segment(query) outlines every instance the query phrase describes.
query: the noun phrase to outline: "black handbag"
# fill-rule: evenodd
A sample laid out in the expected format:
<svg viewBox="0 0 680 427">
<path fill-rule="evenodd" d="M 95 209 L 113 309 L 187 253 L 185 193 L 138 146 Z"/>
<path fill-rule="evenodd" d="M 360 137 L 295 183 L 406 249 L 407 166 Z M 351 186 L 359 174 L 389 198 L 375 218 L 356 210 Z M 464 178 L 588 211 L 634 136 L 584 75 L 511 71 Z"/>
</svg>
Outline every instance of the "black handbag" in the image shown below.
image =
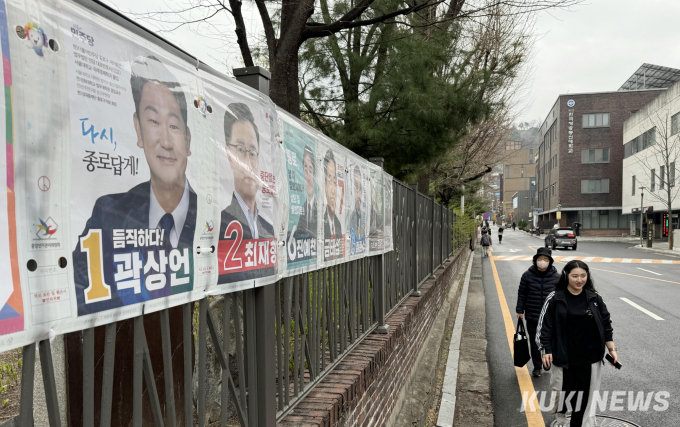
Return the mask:
<svg viewBox="0 0 680 427">
<path fill-rule="evenodd" d="M 515 335 L 514 336 L 514 365 L 517 367 L 521 367 L 525 366 L 530 359 L 530 355 L 529 344 L 527 334 L 525 330 L 524 323 L 522 319 L 518 319 L 518 322 Z"/>
</svg>

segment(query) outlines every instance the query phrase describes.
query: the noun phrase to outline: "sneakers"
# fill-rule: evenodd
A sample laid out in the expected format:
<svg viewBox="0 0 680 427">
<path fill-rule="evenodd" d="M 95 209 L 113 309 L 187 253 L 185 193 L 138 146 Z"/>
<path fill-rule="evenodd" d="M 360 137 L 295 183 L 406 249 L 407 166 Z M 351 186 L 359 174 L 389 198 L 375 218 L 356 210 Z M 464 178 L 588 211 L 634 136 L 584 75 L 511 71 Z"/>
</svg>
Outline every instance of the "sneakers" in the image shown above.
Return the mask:
<svg viewBox="0 0 680 427">
<path fill-rule="evenodd" d="M 532 373 L 532 376 L 535 377 L 540 377 L 541 375 L 541 369 L 534 369 Z"/>
</svg>

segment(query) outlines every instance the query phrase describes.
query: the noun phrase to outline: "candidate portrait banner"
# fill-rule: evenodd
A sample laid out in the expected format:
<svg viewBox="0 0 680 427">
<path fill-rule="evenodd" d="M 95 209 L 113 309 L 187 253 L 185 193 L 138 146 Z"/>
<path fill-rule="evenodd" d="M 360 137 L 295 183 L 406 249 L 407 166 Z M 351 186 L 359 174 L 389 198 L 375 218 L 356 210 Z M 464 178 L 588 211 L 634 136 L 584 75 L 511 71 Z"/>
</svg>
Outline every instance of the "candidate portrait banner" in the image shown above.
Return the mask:
<svg viewBox="0 0 680 427">
<path fill-rule="evenodd" d="M 319 203 L 319 194 L 317 183 L 317 176 L 316 147 L 316 138 L 311 134 L 303 130 L 296 123 L 283 119 L 283 142 L 287 172 L 288 194 L 289 205 L 288 228 L 286 240 L 287 269 L 296 271 L 306 267 L 316 267 L 317 259 Z"/>
<path fill-rule="evenodd" d="M 333 141 L 319 134 L 317 157 L 317 168 L 323 173 L 323 199 L 321 205 L 321 224 L 323 224 L 323 255 L 324 265 L 332 265 L 343 260 L 346 255 L 345 231 L 343 227 L 347 210 L 345 201 L 347 170 L 347 158 L 345 149 Z"/>
<path fill-rule="evenodd" d="M 227 289 L 232 291 L 274 282 L 278 279 L 279 257 L 277 231 L 280 225 L 279 189 L 283 177 L 276 163 L 283 155 L 283 148 L 274 140 L 271 126 L 276 122 L 271 110 L 260 105 L 259 93 L 213 84 L 211 91 L 214 105 L 213 110 L 218 122 L 214 127 L 216 145 L 220 146 L 219 163 L 221 189 L 220 202 L 219 242 L 217 250 L 218 284 L 231 284 Z"/>
<path fill-rule="evenodd" d="M 381 168 L 373 164 L 369 164 L 370 176 L 370 204 L 369 227 L 369 252 L 372 253 L 376 252 L 380 254 L 384 249 L 384 199 L 383 172 Z"/>
<path fill-rule="evenodd" d="M 364 256 L 367 251 L 367 233 L 368 200 L 369 188 L 369 171 L 367 163 L 364 159 L 352 154 L 348 156 L 347 188 L 348 196 L 348 209 L 346 230 L 349 234 L 349 254 L 353 259 Z"/>
<path fill-rule="evenodd" d="M 393 250 L 393 229 L 392 225 L 393 217 L 393 177 L 384 171 L 382 180 L 384 192 L 383 201 L 384 199 L 384 245 L 383 249 L 385 253 Z"/>
<path fill-rule="evenodd" d="M 65 50 L 71 135 L 71 187 L 79 190 L 71 192 L 71 241 L 75 288 L 79 316 L 192 291 L 194 286 L 194 238 L 196 234 L 199 198 L 195 189 L 203 186 L 191 177 L 189 169 L 210 170 L 209 176 L 215 176 L 214 150 L 194 133 L 200 120 L 208 120 L 193 104 L 199 97 L 197 80 L 193 71 L 170 56 L 115 33 L 89 19 L 63 11 L 62 20 L 72 23 L 73 36 L 62 44 Z"/>
</svg>

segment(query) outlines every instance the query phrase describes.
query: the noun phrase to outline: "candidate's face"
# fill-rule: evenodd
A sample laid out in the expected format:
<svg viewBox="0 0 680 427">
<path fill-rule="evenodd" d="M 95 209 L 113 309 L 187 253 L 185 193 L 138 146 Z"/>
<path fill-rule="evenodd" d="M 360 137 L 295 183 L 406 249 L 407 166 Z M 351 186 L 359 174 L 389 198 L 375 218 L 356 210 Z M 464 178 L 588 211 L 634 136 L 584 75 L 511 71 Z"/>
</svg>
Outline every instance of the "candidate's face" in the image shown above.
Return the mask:
<svg viewBox="0 0 680 427">
<path fill-rule="evenodd" d="M 313 198 L 315 180 L 314 173 L 314 167 L 312 158 L 309 156 L 304 156 L 303 165 L 306 188 L 307 198 Z"/>
<path fill-rule="evenodd" d="M 243 198 L 252 198 L 256 196 L 259 186 L 259 152 L 257 136 L 253 127 L 249 121 L 240 121 L 233 124 L 230 140 L 226 142 L 226 147 L 229 160 L 234 176 L 234 183 L 236 192 Z"/>
<path fill-rule="evenodd" d="M 337 181 L 336 174 L 336 167 L 335 163 L 331 161 L 327 163 L 326 170 L 325 188 L 326 192 L 326 200 L 330 213 L 335 214 L 336 200 Z"/>
<path fill-rule="evenodd" d="M 362 190 L 361 175 L 359 174 L 354 174 L 354 185 L 355 205 L 355 209 L 358 213 L 360 211 L 361 205 Z"/>
<path fill-rule="evenodd" d="M 143 86 L 139 109 L 139 116 L 134 112 L 134 122 L 138 140 L 137 145 L 144 150 L 145 157 L 150 169 L 151 178 L 158 186 L 170 186 L 179 185 L 184 186 L 187 163 L 187 158 L 191 155 L 190 148 L 191 136 L 188 128 L 184 122 L 179 104 L 168 87 L 157 82 L 148 82 Z"/>
</svg>

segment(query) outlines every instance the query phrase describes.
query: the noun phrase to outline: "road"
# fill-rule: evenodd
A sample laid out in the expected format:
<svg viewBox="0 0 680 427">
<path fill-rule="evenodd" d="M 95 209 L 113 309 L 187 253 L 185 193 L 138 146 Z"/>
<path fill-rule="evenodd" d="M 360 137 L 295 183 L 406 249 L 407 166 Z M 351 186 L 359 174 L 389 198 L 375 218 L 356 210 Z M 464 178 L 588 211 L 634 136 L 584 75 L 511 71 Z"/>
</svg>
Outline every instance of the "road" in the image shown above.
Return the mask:
<svg viewBox="0 0 680 427">
<path fill-rule="evenodd" d="M 601 294 L 611 314 L 615 341 L 623 368 L 620 372 L 607 364 L 603 368 L 601 392 L 625 391 L 621 405 L 609 398 L 606 409 L 600 413 L 628 420 L 645 427 L 680 426 L 680 376 L 676 370 L 680 335 L 680 258 L 649 253 L 628 249 L 630 244 L 599 242 L 579 242 L 577 250 L 558 249 L 552 252 L 554 257 L 586 257 L 591 270 L 596 290 Z M 523 391 L 534 392 L 549 390 L 550 374 L 545 372 L 539 379 L 531 377 L 527 368 L 514 368 L 508 335 L 513 335 L 517 320 L 515 310 L 519 281 L 522 274 L 531 264 L 529 257 L 543 244 L 543 238 L 529 236 L 519 231 L 506 230 L 502 244 L 498 243 L 497 228 L 493 228 L 492 256 L 483 260 L 483 277 L 486 301 L 488 357 L 491 380 L 491 389 L 496 425 L 501 427 L 524 426 L 549 426 L 553 419 L 550 413 L 527 413 L 520 411 Z M 655 393 L 647 411 L 629 410 L 628 392 Z M 654 400 L 658 392 L 668 392 L 668 409 L 659 411 L 653 408 L 663 406 Z M 556 262 L 555 266 L 560 272 L 565 262 Z"/>
</svg>

